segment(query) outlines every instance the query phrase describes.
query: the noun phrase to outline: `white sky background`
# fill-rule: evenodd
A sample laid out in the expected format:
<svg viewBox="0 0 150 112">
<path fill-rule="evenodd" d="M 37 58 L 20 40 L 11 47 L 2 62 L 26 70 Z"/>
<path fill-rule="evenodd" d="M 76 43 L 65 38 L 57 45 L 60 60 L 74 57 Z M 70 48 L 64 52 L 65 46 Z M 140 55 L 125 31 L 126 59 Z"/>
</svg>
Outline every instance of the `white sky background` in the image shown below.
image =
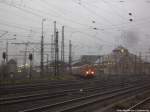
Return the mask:
<svg viewBox="0 0 150 112">
<path fill-rule="evenodd" d="M 21 42 L 32 41 L 39 42 L 41 37 L 41 24 L 42 18 L 46 18 L 46 21 L 44 23 L 44 32 L 45 42 L 51 42 L 51 36 L 53 33 L 53 21 L 57 21 L 57 27 L 60 32 L 63 24 L 65 27 L 65 35 L 66 57 L 68 54 L 68 41 L 72 39 L 74 54 L 74 59 L 83 54 L 104 54 L 108 53 L 118 45 L 122 45 L 126 47 L 131 51 L 136 53 L 142 51 L 143 53 L 148 51 L 150 47 L 150 12 L 150 0 L 0 0 L 0 36 L 6 31 L 8 31 L 8 34 L 1 38 L 12 38 L 14 34 L 16 34 L 17 42 Z M 23 45 L 18 46 L 10 45 L 9 53 L 12 54 L 18 53 L 19 55 L 19 50 L 25 50 Z M 5 46 L 5 41 L 1 43 L 1 54 Z M 132 17 L 133 22 L 128 21 Z M 132 16 L 131 16 L 127 13 L 132 13 Z M 92 29 L 96 27 L 96 30 Z M 34 45 L 30 47 L 35 47 Z M 60 36 L 61 38 L 61 31 Z M 92 22 L 95 21 L 95 23 Z"/>
</svg>

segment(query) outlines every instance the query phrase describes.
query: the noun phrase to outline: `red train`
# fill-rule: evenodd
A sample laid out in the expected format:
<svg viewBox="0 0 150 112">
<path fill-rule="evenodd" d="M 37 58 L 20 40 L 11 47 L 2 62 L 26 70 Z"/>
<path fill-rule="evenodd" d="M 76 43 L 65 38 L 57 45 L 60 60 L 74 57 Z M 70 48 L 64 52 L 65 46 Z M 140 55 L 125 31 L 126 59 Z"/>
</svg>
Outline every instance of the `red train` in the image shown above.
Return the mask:
<svg viewBox="0 0 150 112">
<path fill-rule="evenodd" d="M 72 72 L 75 76 L 76 75 L 86 78 L 91 78 L 96 76 L 96 70 L 94 66 L 90 65 L 82 65 L 84 66 L 72 67 Z"/>
</svg>

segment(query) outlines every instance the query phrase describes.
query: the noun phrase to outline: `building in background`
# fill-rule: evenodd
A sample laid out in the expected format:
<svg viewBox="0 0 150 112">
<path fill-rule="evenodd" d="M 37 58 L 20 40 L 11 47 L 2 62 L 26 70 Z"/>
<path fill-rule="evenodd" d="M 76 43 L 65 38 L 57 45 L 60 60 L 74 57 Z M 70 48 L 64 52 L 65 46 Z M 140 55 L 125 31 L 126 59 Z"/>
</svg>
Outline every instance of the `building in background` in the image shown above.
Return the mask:
<svg viewBox="0 0 150 112">
<path fill-rule="evenodd" d="M 115 75 L 120 74 L 118 75 L 129 74 L 150 74 L 150 62 L 146 62 L 144 59 L 143 60 L 139 54 L 139 56 L 129 52 L 128 49 L 127 49 L 122 46 L 119 46 L 113 50 L 110 54 L 102 55 L 85 55 L 81 56 L 81 59 L 75 63 L 73 64 L 76 66 L 81 66 L 85 64 L 94 64 L 97 69 L 99 75 L 100 74 L 110 74 Z"/>
<path fill-rule="evenodd" d="M 150 72 L 150 68 L 149 70 L 150 64 L 149 62 L 145 62 L 145 60 L 141 58 L 142 57 L 136 55 L 129 52 L 128 49 L 125 48 L 121 46 L 119 46 L 113 50 L 110 54 L 104 55 L 103 56 L 101 59 L 102 59 L 100 64 L 98 65 L 98 69 L 99 69 L 105 74 L 115 74 L 113 75 L 122 74 L 149 74 Z"/>
</svg>

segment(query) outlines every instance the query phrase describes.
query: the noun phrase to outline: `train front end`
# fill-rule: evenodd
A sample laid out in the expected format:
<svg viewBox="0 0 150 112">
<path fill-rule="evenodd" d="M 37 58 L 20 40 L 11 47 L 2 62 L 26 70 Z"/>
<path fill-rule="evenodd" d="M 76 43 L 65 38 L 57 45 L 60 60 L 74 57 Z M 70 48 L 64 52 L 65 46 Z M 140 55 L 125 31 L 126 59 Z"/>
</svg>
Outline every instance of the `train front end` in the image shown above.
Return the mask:
<svg viewBox="0 0 150 112">
<path fill-rule="evenodd" d="M 83 77 L 88 78 L 90 78 L 95 77 L 96 73 L 96 71 L 95 67 L 90 66 L 89 68 L 89 66 L 84 68 L 83 69 L 82 73 Z"/>
</svg>

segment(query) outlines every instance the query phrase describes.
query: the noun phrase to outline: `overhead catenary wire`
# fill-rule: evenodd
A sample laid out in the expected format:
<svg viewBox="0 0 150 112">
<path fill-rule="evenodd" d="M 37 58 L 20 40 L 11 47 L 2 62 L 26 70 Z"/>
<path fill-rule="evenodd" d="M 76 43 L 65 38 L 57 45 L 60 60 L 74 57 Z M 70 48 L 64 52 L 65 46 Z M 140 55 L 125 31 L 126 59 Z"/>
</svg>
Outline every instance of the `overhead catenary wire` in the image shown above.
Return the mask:
<svg viewBox="0 0 150 112">
<path fill-rule="evenodd" d="M 115 26 L 116 26 L 116 29 L 122 27 L 122 25 L 126 25 L 127 26 L 127 25 L 130 25 L 130 22 L 128 21 L 129 18 L 127 16 L 126 21 L 128 21 L 128 22 L 124 22 L 120 24 L 117 24 L 112 26 L 111 24 L 109 28 L 100 28 L 106 30 L 108 29 L 108 30 L 111 30 L 112 29 L 112 30 L 115 29 Z M 146 17 L 146 18 L 136 19 L 136 22 L 134 22 L 134 24 L 138 23 L 138 22 L 148 22 L 149 19 L 149 17 Z M 121 14 L 120 16 L 122 16 L 122 17 L 119 17 L 123 19 L 124 18 L 125 19 L 126 16 L 124 17 Z M 117 12 L 118 13 L 117 11 L 114 10 L 114 12 Z M 127 13 L 128 16 L 128 11 L 125 12 Z M 116 13 L 114 13 L 115 15 Z M 85 3 L 85 0 L 84 3 Z M 92 5 L 92 4 L 89 4 Z M 117 14 L 119 16 L 118 14 Z M 106 1 L 106 0 L 105 0 Z M 74 1 L 73 2 L 74 2 Z M 48 3 L 48 2 L 47 3 Z M 108 5 L 108 4 L 107 4 Z M 95 6 L 95 5 L 94 5 Z M 112 8 L 113 8 L 113 7 Z M 133 24 L 133 23 L 132 23 Z M 114 27 L 114 28 L 113 28 Z"/>
<path fill-rule="evenodd" d="M 14 5 L 8 4 L 8 3 L 4 3 L 8 5 L 12 6 L 26 12 L 26 13 L 29 13 L 34 15 L 38 17 L 40 17 L 43 18 L 43 16 L 41 16 L 41 15 L 34 12 L 26 9 L 18 7 Z M 87 27 L 87 25 L 78 22 L 75 22 L 76 21 L 70 20 L 72 22 L 76 24 L 78 24 L 83 26 L 86 26 Z M 33 8 L 29 8 L 33 10 Z M 65 19 L 65 20 L 68 20 L 68 19 Z M 51 21 L 52 19 L 50 19 Z M 90 27 L 89 25 L 88 27 Z M 63 19 L 64 19 L 64 18 Z"/>
<path fill-rule="evenodd" d="M 111 28 L 110 27 L 110 29 L 111 29 Z"/>
<path fill-rule="evenodd" d="M 31 14 L 37 17 L 40 17 L 42 19 L 41 15 L 40 15 L 29 10 L 27 10 L 14 4 L 10 4 L 6 1 L 7 2 L 3 1 L 0 1 L 0 3 L 6 4 L 6 5 L 14 7 L 25 12 L 29 14 Z"/>
<path fill-rule="evenodd" d="M 66 13 L 65 15 L 63 11 L 58 9 L 56 10 L 55 6 L 53 9 L 49 9 L 55 11 L 55 13 L 61 15 L 62 19 L 67 20 L 73 23 L 84 26 L 89 27 L 91 27 L 87 24 L 85 24 L 77 21 L 70 18 L 66 18 Z M 52 5 L 50 3 L 45 0 L 46 1 L 39 0 L 47 6 Z M 70 14 L 69 17 L 71 16 Z M 86 19 L 87 19 L 87 18 L 86 17 Z"/>
<path fill-rule="evenodd" d="M 83 3 L 79 4 L 81 6 L 90 13 L 91 13 L 91 15 L 94 15 L 97 18 L 97 17 L 102 20 L 103 19 L 103 21 L 105 21 L 109 26 L 106 27 L 114 27 L 117 26 L 117 24 L 115 24 L 107 18 L 97 13 L 96 12 L 95 10 L 92 9 L 90 7 L 92 6 L 91 4 L 90 5 L 88 3 L 84 2 Z M 104 26 L 102 26 L 102 24 L 100 23 L 101 27 L 104 27 Z M 74 3 L 77 3 L 72 0 Z M 96 22 L 99 23 L 99 21 Z M 119 25 L 122 25 L 122 24 L 119 24 Z M 128 20 L 128 19 L 127 19 Z M 106 25 L 105 25 L 106 26 Z M 117 27 L 116 27 L 117 28 Z M 104 29 L 105 29 L 105 28 Z"/>
<path fill-rule="evenodd" d="M 118 24 L 113 24 L 109 26 L 112 27 L 116 27 L 117 30 L 117 26 L 119 26 L 127 24 L 127 23 L 123 21 L 128 21 L 129 18 L 125 16 L 127 16 L 128 15 L 124 16 L 121 15 L 117 12 L 119 11 L 114 10 L 114 9 L 111 5 L 110 7 L 108 3 L 107 2 L 106 4 L 104 0 L 102 1 L 104 2 L 106 6 L 108 6 L 108 8 L 112 10 L 110 11 L 115 13 L 110 13 L 111 12 L 106 11 L 108 12 L 104 11 L 104 12 L 101 12 L 104 13 L 105 12 L 106 13 L 107 13 L 107 12 L 109 13 L 109 16 L 112 15 L 110 16 L 115 16 L 116 14 L 117 18 L 116 17 L 117 21 L 120 21 L 122 23 Z M 98 6 L 94 4 L 90 4 L 86 2 L 83 3 L 86 3 L 88 7 L 94 6 L 92 7 L 95 8 L 95 6 L 98 10 L 100 7 L 98 7 Z M 105 19 L 108 21 L 107 18 L 103 17 Z M 102 8 L 101 7 L 101 9 L 102 9 Z M 127 14 L 128 14 L 128 13 L 127 12 Z M 120 19 L 119 20 L 119 18 L 120 18 Z"/>
<path fill-rule="evenodd" d="M 128 18 L 125 18 L 127 19 L 125 20 L 128 21 L 129 22 L 122 22 L 121 24 L 113 24 L 108 27 L 104 27 L 104 29 L 101 25 L 101 29 L 107 30 L 111 30 L 118 29 L 122 28 L 123 27 L 121 26 L 126 27 L 130 25 L 131 25 L 131 21 L 130 23 L 128 20 L 130 19 Z M 147 23 L 149 22 L 149 17 L 145 18 L 137 19 L 136 21 L 132 22 L 132 26 L 133 25 L 138 25 L 142 22 Z M 82 6 L 90 12 L 91 12 L 92 15 L 94 11 L 89 8 L 91 5 L 87 7 L 86 7 L 82 4 L 78 4 L 81 6 Z M 103 19 L 106 19 L 109 23 L 110 21 L 107 20 L 108 19 L 104 17 Z M 94 14 L 96 14 L 98 16 L 95 12 Z M 83 3 L 85 3 L 84 1 Z M 73 0 L 73 2 L 74 2 L 74 1 Z M 76 2 L 75 1 L 75 3 L 76 3 Z M 87 3 L 86 2 L 86 4 L 87 4 Z M 89 4 L 88 3 L 88 5 L 89 5 Z M 128 13 L 127 12 L 127 14 L 128 14 Z M 145 21 L 146 20 L 148 21 Z"/>
<path fill-rule="evenodd" d="M 33 16 L 25 16 L 24 13 L 19 14 L 21 13 L 19 12 L 22 12 L 20 9 L 13 7 L 15 9 L 11 10 L 7 10 L 10 9 L 12 6 L 6 4 L 0 1 L 0 5 L 1 9 L 0 7 L 1 12 L 9 13 L 13 13 L 13 17 L 22 19 L 26 19 L 26 21 L 30 21 L 36 23 L 40 22 L 39 21 L 38 18 L 33 18 L 34 14 Z M 6 17 L 5 20 L 9 20 L 10 19 Z M 0 17 L 3 18 L 3 16 Z M 15 10 L 15 14 L 14 12 Z M 6 7 L 6 5 L 7 5 L 7 6 Z"/>
<path fill-rule="evenodd" d="M 108 44 L 112 44 L 112 43 L 104 40 L 100 38 L 96 38 L 95 35 L 92 35 L 86 32 L 81 31 L 79 30 L 75 30 L 75 31 L 85 35 L 89 38 L 95 38 L 97 40 L 104 42 Z M 73 29 L 75 29 L 69 26 L 66 26 L 67 29 L 67 27 Z"/>
<path fill-rule="evenodd" d="M 111 6 L 113 5 L 109 3 L 111 2 L 109 2 L 106 0 L 102 0 L 102 2 L 106 4 L 108 7 L 109 8 L 114 12 L 115 12 L 115 14 L 119 17 L 123 19 L 129 19 L 127 17 L 120 14 L 119 12 L 121 9 L 122 8 L 119 9 L 118 10 L 116 5 Z M 126 13 L 128 13 L 127 10 Z"/>
<path fill-rule="evenodd" d="M 39 17 L 43 18 L 44 17 L 40 15 L 44 13 L 48 15 L 48 18 L 49 19 L 54 21 L 54 19 L 50 19 L 50 16 L 49 15 L 51 15 L 51 13 L 42 11 L 40 10 L 34 9 L 28 6 L 27 6 L 23 8 L 22 6 L 22 8 L 15 6 L 15 7 L 20 9 L 20 10 L 25 11 Z M 74 20 L 67 18 L 63 18 L 64 20 L 68 20 L 79 25 L 83 25 L 81 26 L 85 25 L 83 26 L 89 26 L 86 24 L 80 23 Z M 53 17 L 57 17 L 59 19 L 58 17 L 60 16 L 52 15 L 51 18 Z M 26 9 L 31 9 L 29 10 Z M 13 5 L 12 4 L 12 6 L 13 6 Z M 22 9 L 23 9 L 24 10 L 22 10 Z M 35 12 L 34 13 L 34 11 L 35 11 Z M 37 14 L 37 12 L 38 12 L 38 13 Z M 39 13 L 40 13 L 40 14 L 39 15 Z M 62 19 L 62 18 L 61 17 L 61 19 Z"/>
<path fill-rule="evenodd" d="M 40 0 L 40 1 L 45 2 L 47 3 L 44 4 L 49 5 L 49 3 L 48 2 Z M 59 10 L 57 11 L 61 11 L 62 12 L 63 11 Z M 106 18 L 103 19 L 106 20 Z M 74 22 L 76 21 L 71 21 Z M 105 26 L 100 26 L 103 27 Z M 70 20 L 69 18 L 68 20 Z M 93 20 L 92 18 L 91 20 Z M 114 24 L 113 26 L 115 26 Z M 51 4 L 50 3 L 50 5 L 51 5 Z M 53 8 L 53 10 L 54 10 L 54 9 Z M 62 14 L 63 13 L 61 13 L 61 14 Z M 65 15 L 65 14 L 64 13 L 64 15 Z M 110 23 L 111 23 L 111 22 L 110 21 Z M 102 25 L 102 24 L 101 23 L 101 25 Z"/>
<path fill-rule="evenodd" d="M 12 5 L 4 2 L 0 2 L 1 3 L 14 7 L 28 14 L 31 14 L 34 15 L 34 16 L 39 17 L 42 19 L 42 18 L 45 18 L 44 15 L 39 14 L 39 12 L 38 13 L 37 12 L 33 12 L 33 11 L 29 10 L 28 9 L 22 8 L 18 6 Z M 90 26 L 82 23 L 76 22 L 77 21 L 69 20 L 69 21 L 71 21 L 72 23 L 77 24 L 85 27 L 91 27 Z M 51 19 L 53 17 L 48 15 L 48 17 L 46 18 L 47 19 L 47 21 L 55 21 L 55 19 Z M 67 18 L 63 18 L 63 19 L 68 21 L 68 19 Z M 60 18 L 57 18 L 57 20 L 60 19 Z M 33 8 L 30 8 L 30 9 L 33 9 Z M 59 21 L 62 21 L 62 20 L 59 20 Z M 61 18 L 62 19 L 62 18 Z"/>
<path fill-rule="evenodd" d="M 21 10 L 34 15 L 37 16 L 42 17 L 40 18 L 44 17 L 34 12 L 26 10 L 27 9 L 22 10 L 22 8 L 19 8 Z M 111 26 L 108 28 L 104 28 L 105 30 L 109 29 L 107 30 L 116 29 L 117 29 L 117 27 L 114 26 L 112 29 Z M 84 24 L 79 24 L 82 26 L 87 27 L 87 26 L 82 25 Z M 50 19 L 52 22 L 52 20 L 53 19 L 48 18 L 48 21 Z M 119 28 L 123 26 L 121 25 L 122 26 L 118 26 L 118 28 Z M 128 25 L 126 23 L 124 25 Z M 71 21 L 71 22 L 75 23 L 72 21 Z M 9 5 L 11 4 L 6 4 Z M 17 8 L 19 7 L 15 7 Z M 75 24 L 77 24 L 76 22 Z M 90 25 L 89 27 L 91 27 Z M 13 5 L 13 7 L 14 7 L 14 6 Z"/>
<path fill-rule="evenodd" d="M 1 23 L 0 21 L 0 25 L 7 26 L 7 27 L 11 27 L 23 30 L 28 31 L 32 30 L 30 29 L 29 29 L 19 26 L 9 24 L 5 23 Z"/>
</svg>

